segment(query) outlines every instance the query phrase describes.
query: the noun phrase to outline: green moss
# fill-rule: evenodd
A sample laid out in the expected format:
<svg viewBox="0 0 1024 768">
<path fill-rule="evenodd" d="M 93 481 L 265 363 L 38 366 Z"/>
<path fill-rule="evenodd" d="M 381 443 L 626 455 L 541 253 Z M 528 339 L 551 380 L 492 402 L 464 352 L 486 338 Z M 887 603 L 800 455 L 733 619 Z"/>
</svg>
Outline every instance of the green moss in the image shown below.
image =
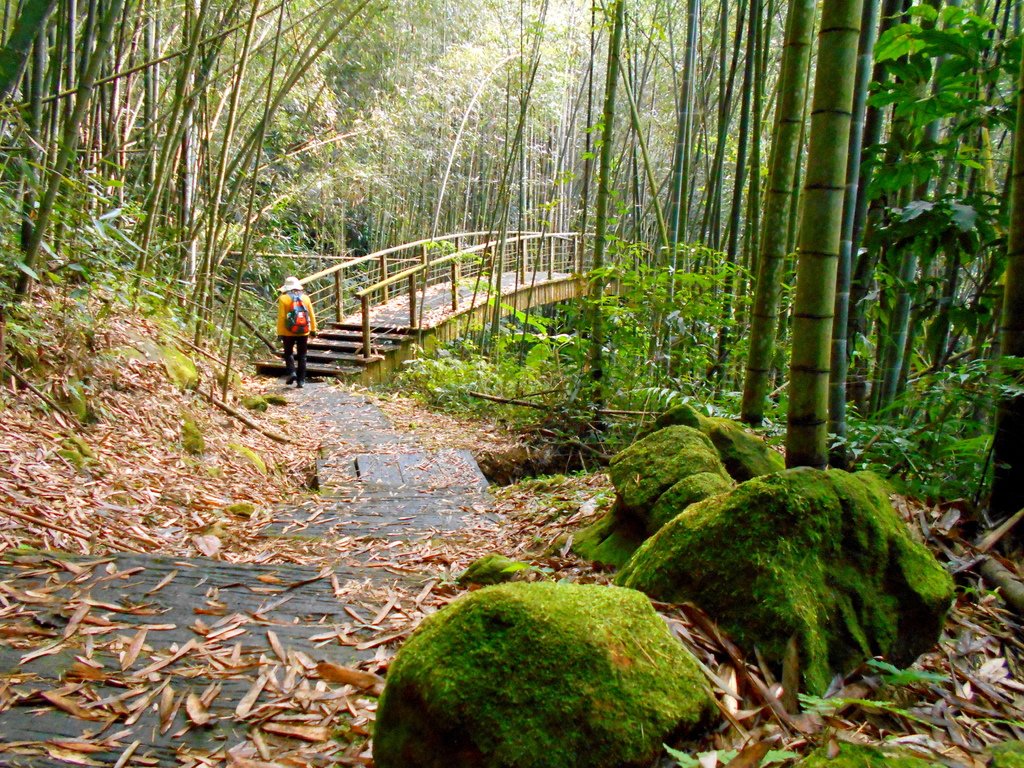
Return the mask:
<svg viewBox="0 0 1024 768">
<path fill-rule="evenodd" d="M 990 751 L 992 758 L 989 768 L 1024 768 L 1024 742 L 1018 741 L 1007 742 L 993 746 Z"/>
<path fill-rule="evenodd" d="M 181 429 L 182 437 L 182 445 L 186 453 L 193 455 L 202 455 L 205 451 L 205 440 L 201 430 L 194 420 L 190 415 L 184 414 L 182 421 Z"/>
<path fill-rule="evenodd" d="M 614 457 L 610 463 L 609 474 L 618 494 L 618 507 L 627 513 L 642 514 L 654 504 L 663 492 L 680 480 L 693 474 L 707 472 L 727 476 L 710 439 L 697 430 L 686 426 L 673 426 L 658 431 L 637 442 Z"/>
<path fill-rule="evenodd" d="M 628 561 L 646 538 L 646 530 L 637 520 L 610 512 L 589 526 L 575 533 L 572 549 L 577 555 L 598 564 L 620 568 Z"/>
<path fill-rule="evenodd" d="M 663 493 L 649 513 L 648 520 L 648 534 L 652 535 L 672 519 L 682 512 L 690 505 L 715 495 L 732 490 L 735 486 L 733 482 L 715 473 L 697 473 L 681 480 Z"/>
<path fill-rule="evenodd" d="M 252 504 L 248 502 L 236 502 L 226 507 L 225 510 L 228 514 L 240 517 L 249 518 L 255 511 L 256 507 Z"/>
<path fill-rule="evenodd" d="M 80 436 L 76 434 L 72 434 L 65 439 L 62 444 L 65 448 L 77 451 L 84 459 L 96 459 L 95 453 L 84 439 Z"/>
<path fill-rule="evenodd" d="M 825 746 L 818 749 L 796 764 L 798 768 L 937 768 L 942 765 L 936 762 L 932 762 L 897 751 L 843 742 L 839 742 L 839 753 L 834 757 L 829 757 L 829 748 Z"/>
<path fill-rule="evenodd" d="M 686 426 L 700 430 L 702 426 L 701 423 L 704 418 L 693 406 L 685 403 L 681 403 L 670 408 L 659 416 L 654 423 L 653 428 L 653 432 L 671 426 Z"/>
<path fill-rule="evenodd" d="M 283 406 L 289 403 L 288 399 L 283 395 L 275 393 L 271 393 L 263 395 L 264 400 L 270 405 L 277 406 Z"/>
<path fill-rule="evenodd" d="M 954 591 L 951 578 L 923 546 L 914 541 L 890 505 L 884 485 L 873 476 L 803 468 L 752 479 L 732 491 L 689 506 L 642 545 L 616 579 L 619 584 L 644 591 L 656 599 L 677 602 L 692 600 L 705 610 L 741 645 L 751 650 L 756 644 L 766 658 L 780 667 L 788 640 L 796 635 L 806 691 L 822 693 L 835 672 L 844 673 L 871 655 L 885 655 L 904 667 L 935 642 Z"/>
<path fill-rule="evenodd" d="M 264 460 L 254 451 L 246 446 L 236 443 L 231 443 L 227 446 L 236 452 L 236 453 L 250 461 L 260 473 L 267 474 L 268 469 Z"/>
<path fill-rule="evenodd" d="M 57 454 L 65 459 L 77 469 L 82 469 L 87 465 L 88 461 L 80 452 L 73 448 L 64 448 L 57 450 Z"/>
<path fill-rule="evenodd" d="M 258 395 L 252 395 L 240 399 L 243 406 L 252 411 L 263 412 L 267 411 L 269 406 L 268 400 L 264 396 Z"/>
<path fill-rule="evenodd" d="M 751 478 L 785 470 L 785 463 L 782 456 L 768 447 L 765 442 L 732 420 L 721 418 L 707 418 L 702 421 L 701 431 L 708 435 L 717 450 L 722 461 L 730 476 L 738 482 L 743 482 Z"/>
<path fill-rule="evenodd" d="M 389 671 L 374 731 L 374 758 L 378 768 L 575 768 L 628 768 L 651 765 L 665 741 L 704 729 L 715 710 L 707 685 L 689 653 L 672 637 L 645 597 L 631 590 L 544 582 L 508 584 L 480 589 L 425 620 L 398 653 Z"/>
<path fill-rule="evenodd" d="M 532 568 L 527 564 L 516 561 L 498 553 L 491 553 L 476 560 L 459 576 L 458 581 L 460 585 L 476 584 L 481 585 L 491 585 L 503 583 L 512 580 L 516 574 Z"/>
<path fill-rule="evenodd" d="M 199 374 L 193 361 L 173 346 L 161 346 L 158 351 L 159 357 L 170 380 L 180 389 L 184 390 L 197 388 L 199 381 Z"/>
<path fill-rule="evenodd" d="M 221 478 L 224 476 L 224 472 L 222 468 L 218 466 L 212 465 L 207 465 L 204 469 L 207 475 L 214 478 Z"/>
</svg>

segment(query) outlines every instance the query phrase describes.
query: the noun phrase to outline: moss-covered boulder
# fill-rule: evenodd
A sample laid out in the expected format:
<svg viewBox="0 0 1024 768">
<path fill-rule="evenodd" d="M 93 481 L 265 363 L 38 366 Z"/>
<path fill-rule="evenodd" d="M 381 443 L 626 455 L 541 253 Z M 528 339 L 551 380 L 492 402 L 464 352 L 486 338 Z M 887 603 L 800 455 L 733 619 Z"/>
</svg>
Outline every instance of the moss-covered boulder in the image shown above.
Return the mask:
<svg viewBox="0 0 1024 768">
<path fill-rule="evenodd" d="M 289 402 L 288 398 L 278 393 L 267 393 L 262 396 L 266 403 L 273 406 L 283 406 L 288 404 Z"/>
<path fill-rule="evenodd" d="M 1024 768 L 1024 742 L 1018 741 L 1013 741 L 993 746 L 990 751 L 992 759 L 988 768 Z"/>
<path fill-rule="evenodd" d="M 743 482 L 752 478 L 785 470 L 785 461 L 781 455 L 767 446 L 764 441 L 733 420 L 721 418 L 706 418 L 702 420 L 701 431 L 708 436 L 718 452 L 722 462 L 730 476 L 738 482 Z"/>
<path fill-rule="evenodd" d="M 507 584 L 479 589 L 426 619 L 400 650 L 390 668 L 377 716 L 374 737 L 374 758 L 378 768 L 627 768 L 651 765 L 666 740 L 694 733 L 709 725 L 715 708 L 706 684 L 691 655 L 673 638 L 644 595 L 619 588 L 541 582 Z"/>
<path fill-rule="evenodd" d="M 701 472 L 682 479 L 663 493 L 647 515 L 647 536 L 654 535 L 657 531 L 689 506 L 712 496 L 732 490 L 736 486 L 733 482 L 717 473 Z"/>
<path fill-rule="evenodd" d="M 903 751 L 839 742 L 838 752 L 831 757 L 829 746 L 819 748 L 797 763 L 797 768 L 939 768 L 942 764 L 910 755 Z"/>
<path fill-rule="evenodd" d="M 197 368 L 192 360 L 173 346 L 161 346 L 158 350 L 159 357 L 170 381 L 182 390 L 195 389 L 199 383 L 199 376 Z"/>
<path fill-rule="evenodd" d="M 519 574 L 532 569 L 528 564 L 513 560 L 498 553 L 490 553 L 474 561 L 458 578 L 458 584 L 463 585 L 475 584 L 483 586 L 499 584 L 513 580 Z"/>
<path fill-rule="evenodd" d="M 204 453 L 206 449 L 205 440 L 203 433 L 198 425 L 190 414 L 185 414 L 182 419 L 181 432 L 182 446 L 186 453 L 193 455 L 200 455 Z"/>
<path fill-rule="evenodd" d="M 700 473 L 718 474 L 725 478 L 727 474 L 710 439 L 698 430 L 688 426 L 672 426 L 653 433 L 618 454 L 611 460 L 608 472 L 617 493 L 617 507 L 627 514 L 642 516 L 650 509 L 662 494 L 681 479 Z"/>
<path fill-rule="evenodd" d="M 660 415 L 653 424 L 652 432 L 674 426 L 687 426 L 700 431 L 710 438 L 730 476 L 739 483 L 754 477 L 781 471 L 785 468 L 783 457 L 768 447 L 762 439 L 731 419 L 705 416 L 691 405 L 683 403 L 675 405 Z"/>
<path fill-rule="evenodd" d="M 614 457 L 609 468 L 609 474 L 616 491 L 616 504 L 610 513 L 576 535 L 572 549 L 580 556 L 597 563 L 619 567 L 624 565 L 644 540 L 685 507 L 668 502 L 657 506 L 661 497 L 680 483 L 696 476 L 701 476 L 672 497 L 679 505 L 685 496 L 694 501 L 731 487 L 732 483 L 709 438 L 692 427 L 678 425 L 659 430 L 638 441 Z"/>
<path fill-rule="evenodd" d="M 750 650 L 756 645 L 768 660 L 780 667 L 791 636 L 797 639 L 805 690 L 821 694 L 835 673 L 844 673 L 874 655 L 886 655 L 896 664 L 907 665 L 936 641 L 954 592 L 951 578 L 925 547 L 914 540 L 890 505 L 886 486 L 873 475 L 801 468 L 749 480 L 732 491 L 689 506 L 642 545 L 616 579 L 618 584 L 638 589 L 657 599 L 674 602 L 693 601 L 710 614 L 738 643 Z"/>
<path fill-rule="evenodd" d="M 705 417 L 692 406 L 686 403 L 680 403 L 670 408 L 657 417 L 651 430 L 653 432 L 672 426 L 687 426 L 696 429 L 701 429 L 701 422 Z"/>
<path fill-rule="evenodd" d="M 265 396 L 257 395 L 252 395 L 241 398 L 241 402 L 243 406 L 250 410 L 258 412 L 263 412 L 267 411 L 269 407 L 269 403 Z"/>
</svg>

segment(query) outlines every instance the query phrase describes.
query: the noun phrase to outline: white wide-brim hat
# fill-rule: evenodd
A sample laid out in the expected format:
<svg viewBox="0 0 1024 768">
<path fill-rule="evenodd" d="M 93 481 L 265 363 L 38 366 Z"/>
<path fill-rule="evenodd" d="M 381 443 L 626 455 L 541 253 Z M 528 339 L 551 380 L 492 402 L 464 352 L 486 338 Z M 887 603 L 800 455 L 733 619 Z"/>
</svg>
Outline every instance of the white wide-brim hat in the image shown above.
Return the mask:
<svg viewBox="0 0 1024 768">
<path fill-rule="evenodd" d="M 280 292 L 302 291 L 303 289 L 302 285 L 296 277 L 290 275 L 285 281 L 283 285 L 279 289 Z"/>
</svg>

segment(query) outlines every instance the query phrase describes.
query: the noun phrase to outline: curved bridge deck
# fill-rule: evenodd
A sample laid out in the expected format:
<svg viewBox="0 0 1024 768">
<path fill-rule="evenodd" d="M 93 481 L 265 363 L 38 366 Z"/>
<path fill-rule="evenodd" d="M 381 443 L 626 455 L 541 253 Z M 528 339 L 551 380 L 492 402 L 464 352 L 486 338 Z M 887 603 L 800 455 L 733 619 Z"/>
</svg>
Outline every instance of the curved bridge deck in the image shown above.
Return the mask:
<svg viewBox="0 0 1024 768">
<path fill-rule="evenodd" d="M 580 276 L 585 267 L 581 238 L 575 233 L 543 233 L 529 232 L 496 237 L 491 233 L 465 233 L 411 243 L 340 263 L 301 280 L 313 302 L 321 328 L 317 337 L 310 340 L 307 361 L 307 375 L 346 377 L 367 383 L 383 380 L 407 360 L 416 356 L 420 351 L 463 334 L 472 323 L 481 322 L 498 310 L 503 314 L 579 297 L 586 288 Z M 258 372 L 267 375 L 284 374 L 283 351 L 276 350 L 275 358 L 256 363 Z"/>
</svg>

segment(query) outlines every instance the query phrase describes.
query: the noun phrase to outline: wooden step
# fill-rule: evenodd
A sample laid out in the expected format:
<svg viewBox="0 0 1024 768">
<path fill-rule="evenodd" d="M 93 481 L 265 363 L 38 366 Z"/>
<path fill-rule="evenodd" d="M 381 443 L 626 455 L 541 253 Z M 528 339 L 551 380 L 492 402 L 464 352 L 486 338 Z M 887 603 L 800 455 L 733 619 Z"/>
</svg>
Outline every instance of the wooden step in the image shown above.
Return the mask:
<svg viewBox="0 0 1024 768">
<path fill-rule="evenodd" d="M 320 336 L 308 342 L 308 350 L 340 351 L 350 351 L 356 353 L 362 352 L 362 339 L 324 339 Z M 392 341 L 383 341 L 375 337 L 371 339 L 371 349 L 389 350 L 397 348 L 402 345 Z"/>
<path fill-rule="evenodd" d="M 318 333 L 314 340 L 345 341 L 353 341 L 361 343 L 362 339 L 362 332 L 337 330 L 323 330 Z M 373 332 L 370 337 L 375 341 L 388 342 L 398 345 L 407 341 L 412 337 L 406 334 L 379 332 Z"/>
<path fill-rule="evenodd" d="M 389 337 L 394 336 L 398 341 L 407 338 L 410 334 L 414 334 L 416 331 L 406 326 L 371 326 L 371 333 Z M 362 334 L 362 327 L 360 324 L 331 322 L 324 328 L 324 332 L 338 331 Z"/>
<path fill-rule="evenodd" d="M 306 357 L 307 361 L 328 361 L 335 363 L 361 365 L 367 360 L 362 354 L 326 351 L 322 350 L 308 350 Z M 278 351 L 277 356 L 283 359 L 283 351 Z"/>
<path fill-rule="evenodd" d="M 318 377 L 323 376 L 338 377 L 355 376 L 362 373 L 362 367 L 315 364 L 307 363 L 306 370 L 307 377 Z M 255 363 L 258 375 L 282 376 L 288 373 L 283 361 L 265 360 Z"/>
</svg>

